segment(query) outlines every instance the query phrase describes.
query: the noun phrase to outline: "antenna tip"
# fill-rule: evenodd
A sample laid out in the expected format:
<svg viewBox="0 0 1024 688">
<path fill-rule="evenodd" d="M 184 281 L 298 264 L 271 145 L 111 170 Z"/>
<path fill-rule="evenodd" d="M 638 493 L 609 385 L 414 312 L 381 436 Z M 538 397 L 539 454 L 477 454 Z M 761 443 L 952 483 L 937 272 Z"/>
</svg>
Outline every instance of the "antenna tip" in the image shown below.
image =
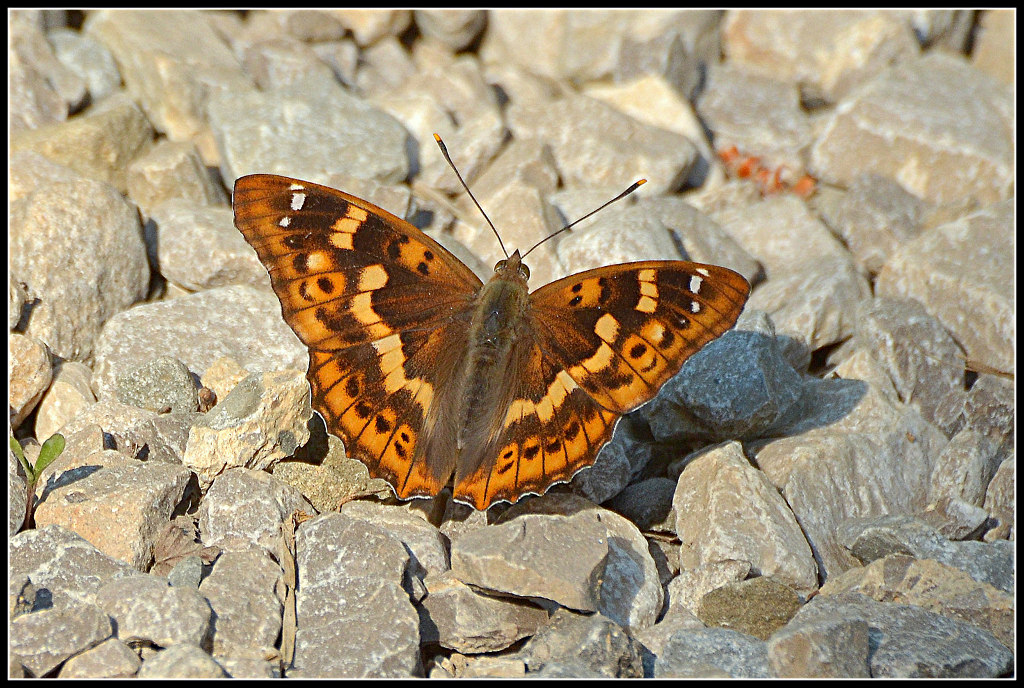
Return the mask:
<svg viewBox="0 0 1024 688">
<path fill-rule="evenodd" d="M 646 179 L 639 179 L 635 184 L 635 186 L 639 187 L 640 186 L 648 182 L 647 181 Z"/>
<path fill-rule="evenodd" d="M 441 138 L 437 133 L 433 133 L 433 136 L 436 142 L 440 143 L 441 142 Z"/>
</svg>

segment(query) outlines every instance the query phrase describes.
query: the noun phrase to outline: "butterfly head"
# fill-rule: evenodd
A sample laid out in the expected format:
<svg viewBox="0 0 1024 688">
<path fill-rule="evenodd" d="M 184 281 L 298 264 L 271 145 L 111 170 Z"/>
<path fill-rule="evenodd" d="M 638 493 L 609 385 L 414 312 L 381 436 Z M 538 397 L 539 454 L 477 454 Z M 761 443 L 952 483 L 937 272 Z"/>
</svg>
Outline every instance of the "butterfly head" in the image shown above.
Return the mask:
<svg viewBox="0 0 1024 688">
<path fill-rule="evenodd" d="M 495 274 L 503 277 L 507 279 L 520 279 L 524 284 L 529 280 L 530 274 L 530 270 L 523 260 L 518 249 L 509 257 L 497 262 L 494 268 Z"/>
</svg>

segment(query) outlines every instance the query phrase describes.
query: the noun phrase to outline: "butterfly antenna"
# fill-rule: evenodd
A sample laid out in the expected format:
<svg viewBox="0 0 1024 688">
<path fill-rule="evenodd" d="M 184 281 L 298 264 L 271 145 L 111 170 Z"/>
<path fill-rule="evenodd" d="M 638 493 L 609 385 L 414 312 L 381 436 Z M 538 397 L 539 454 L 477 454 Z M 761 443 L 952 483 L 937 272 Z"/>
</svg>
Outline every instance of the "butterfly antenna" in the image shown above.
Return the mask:
<svg viewBox="0 0 1024 688">
<path fill-rule="evenodd" d="M 504 255 L 508 258 L 509 256 L 500 236 L 496 229 L 471 191 L 451 159 L 444 143 L 438 134 L 434 133 L 433 135 L 444 157 L 457 176 L 460 182 L 483 216 L 491 228 L 498 240 Z"/>
<path fill-rule="evenodd" d="M 522 257 L 524 258 L 537 247 L 561 233 L 569 229 L 580 222 L 590 217 L 606 207 L 620 200 L 633 192 L 642 185 L 646 183 L 647 179 L 640 179 L 620 194 L 589 213 L 544 238 L 524 253 Z"/>
</svg>

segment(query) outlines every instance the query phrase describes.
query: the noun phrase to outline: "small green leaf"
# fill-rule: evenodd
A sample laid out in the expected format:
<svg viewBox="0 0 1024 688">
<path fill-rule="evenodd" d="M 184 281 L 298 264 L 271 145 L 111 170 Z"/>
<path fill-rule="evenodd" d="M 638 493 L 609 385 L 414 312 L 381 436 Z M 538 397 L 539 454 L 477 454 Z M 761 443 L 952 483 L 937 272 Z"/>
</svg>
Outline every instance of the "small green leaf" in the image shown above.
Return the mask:
<svg viewBox="0 0 1024 688">
<path fill-rule="evenodd" d="M 20 460 L 25 461 L 22 447 L 17 439 L 12 435 L 10 438 L 10 445 L 11 449 Z"/>
<path fill-rule="evenodd" d="M 56 459 L 63 451 L 65 447 L 65 439 L 61 434 L 57 433 L 46 440 L 42 445 L 39 456 L 36 462 L 35 472 L 37 476 Z"/>
<path fill-rule="evenodd" d="M 26 477 L 31 478 L 34 472 L 31 466 L 25 458 L 22 446 L 18 440 L 12 436 L 10 438 L 10 447 L 20 462 L 26 473 Z"/>
</svg>

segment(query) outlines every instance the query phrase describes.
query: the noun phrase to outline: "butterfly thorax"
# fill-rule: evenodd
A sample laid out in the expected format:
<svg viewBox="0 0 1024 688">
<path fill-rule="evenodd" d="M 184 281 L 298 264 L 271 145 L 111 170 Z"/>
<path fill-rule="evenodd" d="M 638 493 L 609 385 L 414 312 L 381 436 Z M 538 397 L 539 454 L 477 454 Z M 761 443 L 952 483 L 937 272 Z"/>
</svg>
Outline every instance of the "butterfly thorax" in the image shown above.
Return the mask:
<svg viewBox="0 0 1024 688">
<path fill-rule="evenodd" d="M 498 263 L 493 277 L 481 290 L 470 330 L 470 343 L 481 349 L 481 353 L 501 359 L 511 344 L 518 324 L 527 313 L 528 301 L 528 288 L 527 281 L 529 272 L 516 251 L 511 258 Z"/>
</svg>

